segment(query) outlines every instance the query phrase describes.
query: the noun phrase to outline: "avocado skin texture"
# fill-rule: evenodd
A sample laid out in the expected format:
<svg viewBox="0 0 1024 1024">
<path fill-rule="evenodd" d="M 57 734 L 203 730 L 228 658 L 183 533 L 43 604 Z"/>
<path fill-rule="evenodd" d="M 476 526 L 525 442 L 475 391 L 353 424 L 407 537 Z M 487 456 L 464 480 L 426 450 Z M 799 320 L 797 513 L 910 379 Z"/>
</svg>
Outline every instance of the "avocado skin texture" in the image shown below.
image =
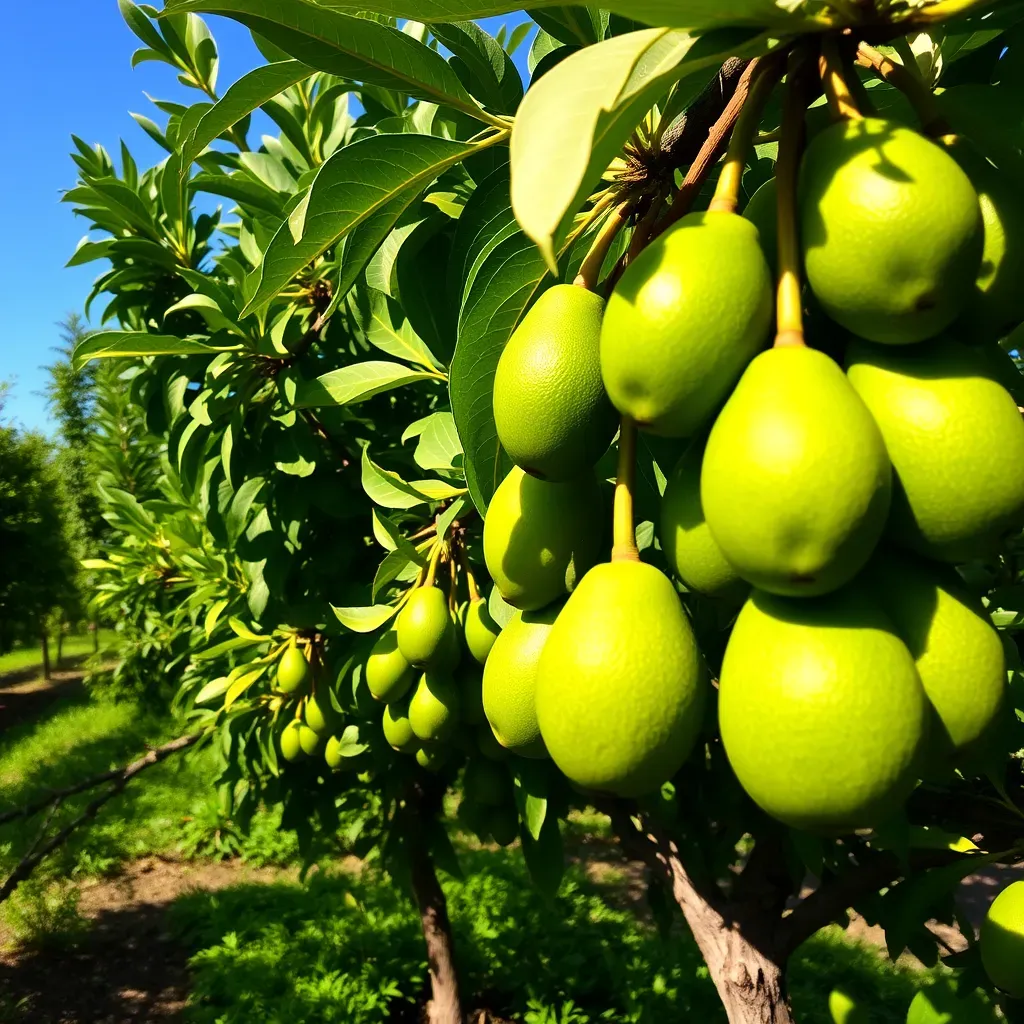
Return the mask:
<svg viewBox="0 0 1024 1024">
<path fill-rule="evenodd" d="M 997 341 L 1011 333 L 1024 319 L 1024 210 L 1024 198 L 1017 182 L 990 162 L 968 141 L 960 136 L 953 136 L 945 147 L 969 177 L 978 195 L 984 227 L 984 246 L 981 264 L 975 285 L 954 328 L 956 337 L 973 343 Z"/>
<path fill-rule="evenodd" d="M 700 479 L 704 444 L 695 444 L 683 455 L 669 478 L 662 498 L 659 533 L 661 545 L 670 566 L 687 588 L 708 596 L 739 604 L 747 597 L 749 586 L 726 559 L 707 525 L 700 499 Z"/>
<path fill-rule="evenodd" d="M 1004 888 L 993 902 L 980 929 L 979 943 L 983 967 L 993 983 L 1014 998 L 1024 998 L 1024 882 L 1017 881 Z"/>
<path fill-rule="evenodd" d="M 755 590 L 739 615 L 724 655 L 719 688 L 719 725 L 726 754 L 743 788 L 765 812 L 793 828 L 839 834 L 876 824 L 895 811 L 912 790 L 927 731 L 929 707 L 911 655 L 883 612 L 855 588 L 847 588 L 814 601 L 783 598 Z"/>
<path fill-rule="evenodd" d="M 285 727 L 280 736 L 280 750 L 283 758 L 289 762 L 295 762 L 303 756 L 303 752 L 300 740 L 300 732 L 303 724 L 298 720 L 292 720 Z"/>
<path fill-rule="evenodd" d="M 852 579 L 869 558 L 885 526 L 891 495 L 891 467 L 878 426 L 839 368 L 827 355 L 808 348 L 784 347 L 761 354 L 751 364 L 711 430 L 701 472 L 701 501 L 712 536 L 729 562 L 744 579 L 761 589 L 787 596 L 815 596 L 830 592 Z"/>
<path fill-rule="evenodd" d="M 448 635 L 453 629 L 446 596 L 437 586 L 426 585 L 413 590 L 398 617 L 396 626 L 399 651 L 409 664 L 418 667 L 430 665 L 434 660 L 447 652 L 446 643 L 450 643 Z"/>
<path fill-rule="evenodd" d="M 934 559 L 956 563 L 991 554 L 1005 535 L 1024 524 L 1024 422 L 1011 395 L 991 378 L 984 354 L 945 337 L 924 345 L 896 349 L 857 342 L 847 350 L 847 373 L 851 383 L 868 405 L 884 437 L 895 472 L 893 500 L 887 535 L 894 543 Z"/>
<path fill-rule="evenodd" d="M 396 750 L 406 753 L 414 753 L 419 746 L 419 741 L 412 729 L 408 716 L 412 694 L 408 694 L 403 699 L 385 707 L 382 723 L 384 737 L 390 746 Z"/>
<path fill-rule="evenodd" d="M 463 623 L 463 630 L 466 647 L 473 659 L 480 665 L 485 664 L 495 641 L 500 632 L 500 628 L 491 615 L 486 599 L 481 597 L 466 607 Z"/>
<path fill-rule="evenodd" d="M 422 742 L 441 742 L 451 737 L 460 720 L 461 695 L 458 687 L 450 676 L 427 671 L 422 675 L 410 699 L 408 717 L 413 732 Z"/>
<path fill-rule="evenodd" d="M 309 678 L 309 664 L 301 650 L 294 646 L 288 646 L 282 654 L 277 666 L 276 681 L 276 687 L 280 692 L 288 694 L 295 693 L 304 688 Z"/>
<path fill-rule="evenodd" d="M 937 335 L 957 318 L 969 298 L 981 262 L 984 234 L 979 200 L 966 174 L 945 150 L 905 126 L 875 118 L 839 122 L 820 133 L 805 152 L 798 192 L 801 237 L 807 280 L 828 315 L 859 337 L 895 345 L 918 342 Z"/>
<path fill-rule="evenodd" d="M 964 755 L 976 750 L 996 727 L 1007 688 L 1005 658 L 1002 642 L 980 604 L 970 597 L 954 569 L 884 547 L 877 552 L 861 577 L 872 598 L 880 605 L 911 652 L 933 711 L 928 743 L 930 767 L 938 770 L 958 764 Z"/>
<path fill-rule="evenodd" d="M 569 283 L 552 287 L 542 295 L 510 338 L 499 360 L 493 386 L 493 413 L 500 444 L 516 464 L 539 479 L 558 481 L 570 480 L 595 464 L 606 451 L 616 431 L 618 419 L 601 382 L 599 348 L 604 299 L 588 290 Z"/>
<path fill-rule="evenodd" d="M 484 522 L 483 547 L 486 566 L 502 598 L 519 610 L 538 610 L 571 591 L 582 576 L 599 559 L 603 534 L 603 499 L 593 473 L 569 482 L 551 483 L 533 478 L 517 467 L 512 470 L 493 495 Z"/>
<path fill-rule="evenodd" d="M 376 641 L 367 661 L 365 671 L 365 680 L 370 692 L 376 700 L 386 703 L 391 703 L 402 698 L 411 688 L 416 672 L 399 650 L 397 629 L 391 627 Z"/>
<path fill-rule="evenodd" d="M 626 270 L 608 302 L 601 335 L 601 370 L 606 390 L 618 411 L 633 418 L 643 430 L 666 437 L 689 437 L 702 427 L 725 399 L 752 357 L 766 345 L 771 325 L 773 302 L 771 278 L 754 225 L 738 215 L 721 211 L 689 214 L 647 247 Z"/>
<path fill-rule="evenodd" d="M 692 752 L 703 718 L 708 686 L 696 641 L 676 589 L 668 578 L 655 567 L 638 561 L 622 560 L 596 566 L 586 575 L 555 621 L 541 655 L 537 674 L 536 707 L 541 734 L 555 764 L 573 783 L 586 788 L 629 797 L 651 793 L 675 774 Z"/>
<path fill-rule="evenodd" d="M 742 216 L 753 224 L 757 229 L 761 246 L 773 281 L 777 278 L 777 261 L 778 215 L 777 210 L 778 192 L 777 181 L 773 176 L 756 189 L 744 208 Z"/>
</svg>

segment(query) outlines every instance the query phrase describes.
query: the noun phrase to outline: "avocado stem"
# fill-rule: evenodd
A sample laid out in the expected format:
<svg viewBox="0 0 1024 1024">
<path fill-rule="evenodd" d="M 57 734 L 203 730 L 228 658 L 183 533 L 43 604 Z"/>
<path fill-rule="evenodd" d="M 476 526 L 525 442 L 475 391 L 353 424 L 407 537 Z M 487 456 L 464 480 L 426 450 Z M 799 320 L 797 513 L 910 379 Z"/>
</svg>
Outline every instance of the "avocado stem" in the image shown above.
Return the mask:
<svg viewBox="0 0 1024 1024">
<path fill-rule="evenodd" d="M 634 521 L 634 501 L 637 428 L 635 421 L 624 414 L 621 421 L 617 478 L 614 499 L 612 561 L 639 561 L 639 553 L 636 545 Z"/>
<path fill-rule="evenodd" d="M 444 546 L 440 540 L 437 540 L 431 554 L 426 576 L 422 586 L 429 587 L 436 585 L 436 577 Z"/>
<path fill-rule="evenodd" d="M 601 270 L 610 249 L 619 233 L 625 225 L 631 212 L 632 204 L 628 202 L 619 205 L 611 212 L 598 232 L 573 284 L 592 291 L 596 290 Z"/>
<path fill-rule="evenodd" d="M 781 136 L 776 171 L 777 187 L 778 247 L 777 332 L 775 347 L 805 346 L 802 306 L 801 265 L 797 227 L 796 198 L 798 173 L 804 137 L 804 95 L 800 80 L 802 58 L 794 54 L 789 61 Z"/>
<path fill-rule="evenodd" d="M 952 129 L 939 108 L 934 95 L 920 78 L 906 67 L 891 60 L 865 42 L 860 42 L 856 60 L 859 65 L 873 70 L 886 82 L 901 91 L 913 107 L 922 127 L 923 132 L 934 139 L 950 134 Z"/>
<path fill-rule="evenodd" d="M 459 543 L 456 547 L 458 561 L 465 575 L 470 602 L 473 603 L 480 599 L 481 595 L 473 572 L 468 559 L 464 545 Z"/>
<path fill-rule="evenodd" d="M 861 120 L 862 115 L 847 83 L 844 72 L 843 59 L 837 39 L 827 35 L 822 41 L 820 63 L 821 77 L 830 112 L 835 120 Z"/>
<path fill-rule="evenodd" d="M 779 78 L 779 65 L 775 60 L 756 60 L 749 89 L 746 94 L 741 111 L 733 128 L 726 156 L 709 210 L 718 212 L 735 213 L 738 207 L 743 174 L 765 106 Z"/>
</svg>

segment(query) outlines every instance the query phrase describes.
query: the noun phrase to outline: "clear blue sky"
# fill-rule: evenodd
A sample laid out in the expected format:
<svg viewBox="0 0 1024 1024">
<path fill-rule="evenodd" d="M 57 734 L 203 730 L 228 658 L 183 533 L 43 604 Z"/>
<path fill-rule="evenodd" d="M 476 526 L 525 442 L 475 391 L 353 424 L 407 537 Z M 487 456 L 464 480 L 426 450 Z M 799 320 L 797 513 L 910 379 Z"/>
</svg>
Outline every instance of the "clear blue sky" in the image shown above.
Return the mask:
<svg viewBox="0 0 1024 1024">
<path fill-rule="evenodd" d="M 69 156 L 72 132 L 90 144 L 101 143 L 115 156 L 123 137 L 141 166 L 154 165 L 166 155 L 136 124 L 128 112 L 143 113 L 162 124 L 163 119 L 143 94 L 190 104 L 205 97 L 180 85 L 168 65 L 147 62 L 132 70 L 129 57 L 139 44 L 120 18 L 116 0 L 51 0 L 42 11 L 33 3 L 8 3 L 4 19 L 5 35 L 14 43 L 5 49 L 6 100 L 0 107 L 0 128 L 4 157 L 0 164 L 0 202 L 6 242 L 0 250 L 0 379 L 11 383 L 2 418 L 48 432 L 52 429 L 41 392 L 47 379 L 43 368 L 54 357 L 50 349 L 59 341 L 57 322 L 73 311 L 80 311 L 93 281 L 106 264 L 99 262 L 76 268 L 63 268 L 89 225 L 60 200 L 61 191 L 74 186 L 76 168 Z M 213 16 L 207 20 L 219 44 L 221 58 L 219 91 L 263 61 L 245 29 L 226 19 Z M 493 31 L 504 18 L 483 23 Z M 526 47 L 516 56 L 521 64 Z"/>
</svg>

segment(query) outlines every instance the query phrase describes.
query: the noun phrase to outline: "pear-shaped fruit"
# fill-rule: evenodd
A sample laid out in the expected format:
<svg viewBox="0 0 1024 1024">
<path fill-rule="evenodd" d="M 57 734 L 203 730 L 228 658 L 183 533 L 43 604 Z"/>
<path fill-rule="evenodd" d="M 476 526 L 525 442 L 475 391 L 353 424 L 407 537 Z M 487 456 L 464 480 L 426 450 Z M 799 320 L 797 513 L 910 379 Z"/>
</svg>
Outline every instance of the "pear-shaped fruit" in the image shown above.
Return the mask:
<svg viewBox="0 0 1024 1024">
<path fill-rule="evenodd" d="M 409 722 L 416 737 L 423 742 L 440 742 L 450 737 L 458 724 L 461 704 L 459 689 L 450 676 L 427 671 L 420 678 L 409 704 Z"/>
<path fill-rule="evenodd" d="M 929 748 L 936 766 L 947 763 L 976 748 L 990 732 L 998 718 L 1007 688 L 1004 650 L 999 636 L 981 607 L 965 591 L 958 575 L 947 567 L 924 562 L 885 548 L 871 560 L 863 578 L 873 597 L 889 617 L 915 659 L 918 674 L 935 713 L 929 733 Z"/>
<path fill-rule="evenodd" d="M 435 673 L 452 676 L 462 661 L 463 646 L 460 635 L 461 631 L 457 617 L 450 615 L 450 625 L 435 656 L 429 663 L 429 669 Z"/>
<path fill-rule="evenodd" d="M 857 1002 L 847 991 L 837 988 L 832 991 L 829 996 L 829 1010 L 834 1024 L 870 1024 L 870 1017 L 865 1007 Z"/>
<path fill-rule="evenodd" d="M 661 502 L 660 533 L 661 546 L 671 567 L 688 588 L 712 597 L 738 603 L 746 597 L 750 587 L 727 560 L 712 535 L 704 516 L 700 495 L 700 479 L 704 447 L 697 443 L 683 455 L 669 479 Z"/>
<path fill-rule="evenodd" d="M 870 413 L 835 363 L 821 352 L 802 347 L 783 347 L 761 354 L 751 364 L 711 430 L 702 465 L 701 502 L 712 536 L 732 566 L 746 581 L 771 592 L 795 597 L 825 594 L 850 580 L 867 562 L 884 528 L 891 495 L 891 467 L 881 435 Z"/>
<path fill-rule="evenodd" d="M 419 741 L 413 731 L 409 718 L 409 705 L 412 695 L 409 695 L 397 702 L 387 705 L 384 711 L 382 726 L 385 738 L 389 745 L 396 750 L 405 753 L 414 753 L 419 746 Z"/>
<path fill-rule="evenodd" d="M 452 752 L 450 748 L 437 744 L 426 744 L 417 750 L 415 756 L 416 762 L 423 768 L 431 772 L 437 772 L 449 760 Z"/>
<path fill-rule="evenodd" d="M 983 240 L 981 209 L 970 179 L 946 151 L 909 128 L 875 118 L 840 121 L 820 133 L 806 149 L 798 195 L 803 254 L 808 282 L 828 314 L 856 335 L 885 344 L 911 344 L 937 335 L 959 315 L 971 293 L 981 260 Z"/>
<path fill-rule="evenodd" d="M 768 341 L 773 305 L 770 274 L 753 224 L 739 215 L 722 212 L 703 212 L 689 215 L 647 247 L 626 270 L 609 300 L 601 335 L 601 371 L 606 389 L 615 407 L 652 433 L 673 437 L 693 436 L 728 395 L 748 362 Z"/>
<path fill-rule="evenodd" d="M 498 806 L 511 797 L 511 781 L 507 769 L 497 762 L 480 757 L 470 759 L 466 767 L 463 782 L 464 792 L 467 800 L 487 806 Z"/>
<path fill-rule="evenodd" d="M 397 629 L 391 628 L 377 640 L 366 663 L 365 676 L 368 689 L 375 699 L 384 703 L 389 703 L 401 699 L 410 689 L 415 677 L 415 671 L 399 650 Z"/>
<path fill-rule="evenodd" d="M 597 462 L 609 446 L 617 426 L 617 417 L 602 385 L 599 352 L 604 299 L 585 288 L 563 283 L 547 290 L 524 318 L 502 352 L 494 378 L 493 411 L 498 438 L 512 460 L 530 474 L 552 482 L 573 479 Z"/>
<path fill-rule="evenodd" d="M 1008 335 L 1024 320 L 1024 289 L 1020 286 L 1024 277 L 1024 199 L 1017 181 L 999 170 L 965 139 L 955 136 L 946 144 L 948 150 L 969 177 L 979 197 L 984 227 L 984 247 L 980 270 L 974 288 L 956 325 L 957 336 L 975 342 L 996 341 Z"/>
<path fill-rule="evenodd" d="M 436 586 L 428 585 L 413 590 L 398 617 L 397 623 L 398 645 L 401 654 L 409 664 L 419 667 L 427 666 L 439 653 L 452 627 L 447 598 L 441 589 Z"/>
<path fill-rule="evenodd" d="M 300 731 L 303 724 L 297 720 L 292 720 L 286 725 L 281 734 L 279 742 L 281 755 L 287 762 L 294 762 L 300 759 L 303 754 L 302 746 L 300 740 Z"/>
<path fill-rule="evenodd" d="M 979 942 L 982 962 L 989 979 L 999 988 L 1015 998 L 1024 998 L 1024 882 L 1018 880 L 1002 890 L 993 902 L 980 929 Z"/>
<path fill-rule="evenodd" d="M 998 1024 L 1005 1019 L 998 1014 L 981 990 L 968 985 L 963 986 L 966 990 L 962 995 L 950 978 L 942 978 L 916 994 L 909 1007 L 906 1024 Z"/>
<path fill-rule="evenodd" d="M 462 720 L 469 725 L 475 726 L 484 724 L 486 720 L 483 705 L 482 689 L 483 685 L 483 668 L 475 662 L 471 661 L 462 666 L 455 676 L 461 695 Z"/>
<path fill-rule="evenodd" d="M 473 659 L 481 665 L 485 664 L 491 649 L 500 631 L 500 627 L 491 616 L 486 599 L 482 597 L 470 603 L 466 609 L 464 621 L 464 636 L 466 646 Z"/>
<path fill-rule="evenodd" d="M 320 736 L 333 732 L 340 723 L 340 719 L 331 702 L 330 695 L 324 690 L 319 699 L 314 695 L 309 696 L 305 702 L 303 716 L 307 726 Z"/>
<path fill-rule="evenodd" d="M 539 610 L 572 590 L 578 581 L 599 556 L 602 539 L 602 498 L 595 476 L 588 474 L 570 482 L 550 483 L 537 480 L 515 467 L 493 494 L 485 517 L 483 543 L 486 566 L 504 601 L 522 610 Z"/>
<path fill-rule="evenodd" d="M 738 617 L 725 652 L 719 686 L 719 724 L 725 751 L 740 783 L 755 802 L 770 815 L 795 828 L 836 833 L 872 826 L 894 811 L 913 789 L 930 709 L 910 653 L 882 611 L 856 588 L 848 588 L 814 601 L 786 599 L 755 590 Z"/>
<path fill-rule="evenodd" d="M 483 684 L 483 703 L 485 714 L 495 737 L 502 746 L 521 756 L 531 758 L 547 758 L 547 752 L 540 734 L 535 701 L 537 670 L 543 648 L 562 606 L 558 603 L 536 612 L 517 612 L 499 635 L 484 667 Z"/>
<path fill-rule="evenodd" d="M 1011 395 L 988 375 L 984 358 L 978 351 L 946 338 L 908 349 L 892 349 L 858 343 L 850 347 L 847 358 L 849 380 L 870 409 L 882 433 L 896 473 L 888 535 L 899 544 L 941 561 L 960 562 L 991 553 L 1005 535 L 1024 524 L 1024 422 Z"/>
<path fill-rule="evenodd" d="M 342 748 L 341 739 L 337 736 L 331 736 L 327 741 L 324 752 L 325 762 L 330 769 L 336 771 L 346 767 L 346 758 L 342 756 Z"/>
<path fill-rule="evenodd" d="M 634 797 L 654 790 L 680 768 L 693 748 L 702 719 L 707 687 L 695 639 L 675 587 L 657 568 L 637 561 L 623 560 L 597 566 L 589 572 L 560 613 L 545 644 L 537 674 L 536 707 L 541 733 L 553 760 L 569 779 L 585 788 Z"/>
<path fill-rule="evenodd" d="M 302 651 L 297 646 L 291 645 L 284 650 L 278 663 L 276 677 L 276 689 L 282 693 L 291 694 L 300 691 L 307 683 L 309 676 L 309 665 Z"/>
<path fill-rule="evenodd" d="M 298 733 L 298 738 L 301 749 L 308 756 L 313 756 L 319 751 L 321 744 L 321 736 L 304 722 L 299 724 Z"/>
</svg>

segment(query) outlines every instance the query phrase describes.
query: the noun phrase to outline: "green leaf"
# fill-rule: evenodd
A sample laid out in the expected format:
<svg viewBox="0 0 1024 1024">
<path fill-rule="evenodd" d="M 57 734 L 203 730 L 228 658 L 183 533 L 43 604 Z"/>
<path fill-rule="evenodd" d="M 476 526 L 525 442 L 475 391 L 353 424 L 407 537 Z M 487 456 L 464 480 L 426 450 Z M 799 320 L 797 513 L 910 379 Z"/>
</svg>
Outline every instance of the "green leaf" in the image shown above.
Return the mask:
<svg viewBox="0 0 1024 1024">
<path fill-rule="evenodd" d="M 199 661 L 212 660 L 232 651 L 245 647 L 252 646 L 252 642 L 246 638 L 242 637 L 234 637 L 205 650 L 194 652 L 191 657 L 195 661 Z"/>
<path fill-rule="evenodd" d="M 312 408 L 334 405 L 350 405 L 365 401 L 377 395 L 414 382 L 426 380 L 445 380 L 444 376 L 438 373 L 414 370 L 402 364 L 382 361 L 366 361 L 349 365 L 325 374 L 313 381 L 298 383 L 294 404 L 294 408 Z"/>
<path fill-rule="evenodd" d="M 261 477 L 252 477 L 244 482 L 234 495 L 225 518 L 225 525 L 229 540 L 233 544 L 240 538 L 245 529 L 248 519 L 249 512 L 256 498 L 266 481 Z"/>
<path fill-rule="evenodd" d="M 572 219 L 647 110 L 675 83 L 685 81 L 694 96 L 710 74 L 729 56 L 751 56 L 767 51 L 771 41 L 766 37 L 751 38 L 746 33 L 724 32 L 701 37 L 677 30 L 650 29 L 615 37 L 577 52 L 553 68 L 530 89 L 517 114 L 511 142 L 512 204 L 521 227 L 539 246 L 551 271 L 557 273 L 555 252 Z"/>
<path fill-rule="evenodd" d="M 452 66 L 467 89 L 489 109 L 506 114 L 513 114 L 523 98 L 522 79 L 511 58 L 495 39 L 471 21 L 446 24 L 440 23 L 431 26 L 431 32 L 453 53 Z"/>
<path fill-rule="evenodd" d="M 553 899 L 557 893 L 564 871 L 564 847 L 556 816 L 546 817 L 537 840 L 533 837 L 527 828 L 521 829 L 521 839 L 523 854 L 532 880 L 536 888 L 548 899 Z"/>
<path fill-rule="evenodd" d="M 376 631 L 393 617 L 397 609 L 388 605 L 377 605 L 373 606 L 340 608 L 332 605 L 332 610 L 342 625 L 354 632 L 366 634 Z"/>
<path fill-rule="evenodd" d="M 189 167 L 208 145 L 250 113 L 291 86 L 312 75 L 312 69 L 298 61 L 291 60 L 262 66 L 248 73 L 231 86 L 216 104 L 197 104 L 187 112 L 177 139 L 177 147 L 181 155 L 181 174 L 187 175 Z"/>
<path fill-rule="evenodd" d="M 469 505 L 468 499 L 464 497 L 459 497 L 450 505 L 446 511 L 437 517 L 436 522 L 437 537 L 442 540 L 446 538 L 449 530 L 453 524 Z"/>
<path fill-rule="evenodd" d="M 463 451 L 452 413 L 447 411 L 440 411 L 427 417 L 419 434 L 419 441 L 413 457 L 418 465 L 425 470 L 454 470 L 460 467 Z"/>
<path fill-rule="evenodd" d="M 373 289 L 367 289 L 369 301 L 365 309 L 360 308 L 361 325 L 370 344 L 388 354 L 406 361 L 433 370 L 437 364 L 429 348 L 417 334 L 406 317 L 400 303 Z"/>
<path fill-rule="evenodd" d="M 278 230 L 264 257 L 257 291 L 243 311 L 243 316 L 266 305 L 303 269 L 355 228 L 410 191 L 424 189 L 443 171 L 464 159 L 476 149 L 475 145 L 422 135 L 382 136 L 372 137 L 340 150 L 321 166 L 312 184 L 302 239 L 296 244 L 287 223 Z"/>
<path fill-rule="evenodd" d="M 213 355 L 223 351 L 236 351 L 239 346 L 214 347 L 193 337 L 184 338 L 131 331 L 107 331 L 88 335 L 74 350 L 74 366 L 80 367 L 90 360 L 103 358 L 201 354 Z"/>
<path fill-rule="evenodd" d="M 376 600 L 382 589 L 397 579 L 414 579 L 420 572 L 420 565 L 409 559 L 403 551 L 397 550 L 388 553 L 380 565 L 375 575 L 371 590 L 371 599 Z"/>
<path fill-rule="evenodd" d="M 362 82 L 456 109 L 482 120 L 491 121 L 465 89 L 455 73 L 440 55 L 397 28 L 302 0 L 185 0 L 167 8 L 177 11 L 203 11 L 228 16 L 269 38 L 279 47 L 308 66 L 346 80 Z"/>
<path fill-rule="evenodd" d="M 217 698 L 224 694 L 231 684 L 227 676 L 218 678 L 206 683 L 199 692 L 195 699 L 195 704 L 201 704 Z"/>
<path fill-rule="evenodd" d="M 361 462 L 361 481 L 365 492 L 375 503 L 387 508 L 408 509 L 430 501 L 428 497 L 421 493 L 395 473 L 383 469 L 372 461 L 369 456 L 368 447 L 364 447 Z"/>
</svg>

